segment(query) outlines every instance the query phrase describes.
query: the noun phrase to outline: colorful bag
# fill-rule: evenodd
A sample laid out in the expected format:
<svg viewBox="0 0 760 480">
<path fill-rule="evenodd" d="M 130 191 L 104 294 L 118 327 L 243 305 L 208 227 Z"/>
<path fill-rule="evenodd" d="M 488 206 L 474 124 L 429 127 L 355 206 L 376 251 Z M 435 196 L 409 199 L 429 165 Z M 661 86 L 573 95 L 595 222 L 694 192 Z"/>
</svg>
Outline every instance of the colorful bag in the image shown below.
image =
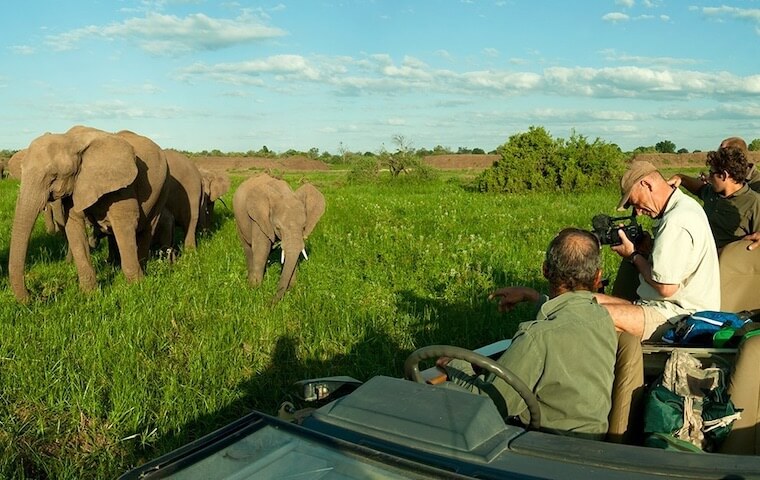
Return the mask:
<svg viewBox="0 0 760 480">
<path fill-rule="evenodd" d="M 671 329 L 664 334 L 662 339 L 664 342 L 677 345 L 710 347 L 714 346 L 713 338 L 716 333 L 722 330 L 725 331 L 720 335 L 725 335 L 725 332 L 738 330 L 751 320 L 744 318 L 739 314 L 730 312 L 710 311 L 700 311 L 693 314 L 682 319 Z"/>
</svg>

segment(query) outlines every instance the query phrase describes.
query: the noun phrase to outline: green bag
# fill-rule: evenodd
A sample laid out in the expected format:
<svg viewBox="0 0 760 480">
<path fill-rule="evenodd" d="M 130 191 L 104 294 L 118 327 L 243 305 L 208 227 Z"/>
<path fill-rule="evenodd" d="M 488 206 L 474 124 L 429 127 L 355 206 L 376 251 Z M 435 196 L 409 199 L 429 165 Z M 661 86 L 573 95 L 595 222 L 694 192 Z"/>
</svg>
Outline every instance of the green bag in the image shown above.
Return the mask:
<svg viewBox="0 0 760 480">
<path fill-rule="evenodd" d="M 650 388 L 646 396 L 644 423 L 645 445 L 663 449 L 695 452 L 702 451 L 715 451 L 730 433 L 732 422 L 739 417 L 739 412 L 729 398 L 724 381 L 725 371 L 716 368 L 702 369 L 700 362 L 689 354 L 675 349 L 666 365 L 665 372 Z"/>
</svg>

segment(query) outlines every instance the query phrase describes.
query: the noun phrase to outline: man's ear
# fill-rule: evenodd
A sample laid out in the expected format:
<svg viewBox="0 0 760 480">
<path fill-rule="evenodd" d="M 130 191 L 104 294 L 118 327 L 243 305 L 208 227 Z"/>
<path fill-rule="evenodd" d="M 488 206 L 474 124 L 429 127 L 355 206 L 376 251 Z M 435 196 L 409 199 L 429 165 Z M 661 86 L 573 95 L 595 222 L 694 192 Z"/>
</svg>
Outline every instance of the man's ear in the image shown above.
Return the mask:
<svg viewBox="0 0 760 480">
<path fill-rule="evenodd" d="M 598 292 L 599 292 L 602 287 L 602 270 L 598 269 L 595 275 L 593 289 L 593 291 Z"/>
</svg>

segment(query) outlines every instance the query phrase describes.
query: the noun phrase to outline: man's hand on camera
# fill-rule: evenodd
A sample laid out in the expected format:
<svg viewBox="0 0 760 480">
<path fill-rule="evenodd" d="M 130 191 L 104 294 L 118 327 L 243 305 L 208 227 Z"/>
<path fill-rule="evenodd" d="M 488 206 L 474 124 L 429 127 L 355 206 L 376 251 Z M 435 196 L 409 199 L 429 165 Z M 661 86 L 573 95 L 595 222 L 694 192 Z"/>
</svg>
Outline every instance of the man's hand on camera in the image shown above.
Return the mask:
<svg viewBox="0 0 760 480">
<path fill-rule="evenodd" d="M 507 287 L 499 289 L 491 293 L 488 298 L 490 300 L 496 299 L 498 303 L 497 307 L 500 312 L 510 311 L 518 304 L 522 302 L 529 301 L 537 302 L 540 298 L 539 292 L 529 287 L 516 286 L 514 287 Z"/>
<path fill-rule="evenodd" d="M 617 233 L 618 233 L 622 243 L 618 245 L 612 246 L 611 245 L 611 249 L 623 258 L 628 258 L 636 249 L 632 242 L 628 238 L 623 229 L 618 229 Z"/>
</svg>

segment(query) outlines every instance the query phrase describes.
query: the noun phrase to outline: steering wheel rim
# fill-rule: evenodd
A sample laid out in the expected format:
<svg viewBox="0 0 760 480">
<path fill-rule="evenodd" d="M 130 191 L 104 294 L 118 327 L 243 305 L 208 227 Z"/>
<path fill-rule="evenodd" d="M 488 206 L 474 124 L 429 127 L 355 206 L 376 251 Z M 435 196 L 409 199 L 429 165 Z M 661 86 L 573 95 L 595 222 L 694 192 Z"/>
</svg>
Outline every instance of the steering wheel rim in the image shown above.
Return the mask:
<svg viewBox="0 0 760 480">
<path fill-rule="evenodd" d="M 426 383 L 421 374 L 419 368 L 420 361 L 432 358 L 446 357 L 463 360 L 475 365 L 497 376 L 514 389 L 526 404 L 530 417 L 528 428 L 537 431 L 540 427 L 540 407 L 536 396 L 528 386 L 511 371 L 497 362 L 485 356 L 464 348 L 447 345 L 431 345 L 415 350 L 406 360 L 404 366 L 405 378 L 420 383 Z"/>
</svg>

